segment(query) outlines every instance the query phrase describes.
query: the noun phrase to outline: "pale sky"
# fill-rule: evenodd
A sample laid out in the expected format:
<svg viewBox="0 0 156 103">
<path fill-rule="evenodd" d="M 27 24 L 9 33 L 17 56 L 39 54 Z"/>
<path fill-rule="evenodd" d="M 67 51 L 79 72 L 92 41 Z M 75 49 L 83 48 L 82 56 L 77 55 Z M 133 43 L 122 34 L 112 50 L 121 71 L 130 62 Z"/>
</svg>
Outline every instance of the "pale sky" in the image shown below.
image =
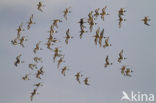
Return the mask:
<svg viewBox="0 0 156 103">
<path fill-rule="evenodd" d="M 127 93 L 133 92 L 151 93 L 156 95 L 156 74 L 155 76 L 156 70 L 155 66 L 156 58 L 156 30 L 156 14 L 154 13 L 156 9 L 156 0 L 89 0 L 44 0 L 42 1 L 45 6 L 42 13 L 36 9 L 36 6 L 39 1 L 25 0 L 0 0 L 0 33 L 1 37 L 0 44 L 0 64 L 1 68 L 0 77 L 0 103 L 30 103 L 30 94 L 34 88 L 33 84 L 40 81 L 32 76 L 30 81 L 23 81 L 22 77 L 27 73 L 33 72 L 28 67 L 28 63 L 33 63 L 33 57 L 35 56 L 39 56 L 43 58 L 43 63 L 38 64 L 38 67 L 44 66 L 45 75 L 42 78 L 43 86 L 38 89 L 39 94 L 33 98 L 32 103 L 99 103 L 122 103 L 120 99 L 122 96 L 122 90 L 127 91 Z M 60 41 L 56 46 L 61 46 L 62 54 L 65 54 L 65 63 L 61 67 L 67 65 L 70 70 L 66 73 L 66 77 L 64 77 L 53 62 L 53 52 L 48 50 L 45 45 L 49 34 L 48 33 L 52 20 L 58 18 L 63 20 L 63 22 L 59 24 L 58 34 L 55 34 Z M 93 32 L 84 34 L 83 38 L 79 40 L 79 30 L 80 30 L 78 22 L 80 18 L 87 17 L 88 13 L 92 10 L 105 7 L 107 5 L 107 10 L 110 15 L 106 16 L 103 22 L 99 17 L 98 25 L 94 26 Z M 24 35 L 28 35 L 28 40 L 25 44 L 25 49 L 18 45 L 19 46 L 14 46 L 9 42 L 15 38 L 17 33 L 16 29 L 22 21 L 24 23 L 24 27 L 26 30 L 26 23 L 33 12 L 34 15 L 34 21 L 36 22 L 29 31 L 27 30 L 21 33 Z M 98 27 L 105 28 L 105 36 L 110 36 L 110 42 L 112 46 L 105 49 L 95 46 L 93 36 Z M 90 86 L 85 86 L 83 83 L 79 85 L 74 76 L 76 72 L 81 72 L 85 77 L 89 77 Z M 128 65 L 134 71 L 131 78 L 121 75 L 120 71 L 121 65 Z M 126 20 L 122 25 L 121 29 L 118 28 L 118 10 L 124 7 L 127 11 L 124 17 Z M 124 55 L 128 58 L 122 64 L 117 63 L 118 54 L 122 48 L 124 51 Z M 65 33 L 68 28 L 70 28 L 70 35 L 75 37 L 69 41 L 69 45 L 66 45 L 64 41 Z M 44 50 L 40 51 L 34 56 L 33 50 L 35 44 L 40 40 L 42 41 L 41 46 Z M 22 55 L 21 59 L 26 63 L 18 65 L 17 69 L 14 65 L 15 57 L 21 53 Z M 63 18 L 63 10 L 68 7 L 71 6 L 71 14 L 69 14 L 67 22 Z M 104 68 L 105 58 L 108 54 L 113 65 L 107 68 Z M 146 16 L 149 16 L 151 20 L 151 26 L 145 26 L 141 20 Z"/>
</svg>

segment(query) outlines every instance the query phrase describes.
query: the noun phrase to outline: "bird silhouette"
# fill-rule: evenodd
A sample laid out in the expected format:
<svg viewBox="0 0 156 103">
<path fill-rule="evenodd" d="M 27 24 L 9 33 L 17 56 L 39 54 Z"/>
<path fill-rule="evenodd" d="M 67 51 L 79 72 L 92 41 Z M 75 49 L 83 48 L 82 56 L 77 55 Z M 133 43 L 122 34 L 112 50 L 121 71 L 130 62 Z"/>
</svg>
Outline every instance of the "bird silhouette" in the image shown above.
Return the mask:
<svg viewBox="0 0 156 103">
<path fill-rule="evenodd" d="M 41 62 L 43 62 L 41 57 L 34 57 L 33 59 L 36 63 Z"/>
<path fill-rule="evenodd" d="M 59 68 L 61 63 L 66 61 L 62 60 L 64 59 L 64 56 L 62 56 L 58 61 L 57 68 Z"/>
<path fill-rule="evenodd" d="M 84 27 L 79 27 L 81 28 L 80 35 L 80 40 L 85 32 L 86 33 L 88 32 L 84 30 Z"/>
<path fill-rule="evenodd" d="M 120 8 L 119 12 L 118 10 L 118 15 L 121 16 L 123 16 L 126 11 L 124 8 Z"/>
<path fill-rule="evenodd" d="M 100 8 L 96 8 L 98 9 L 95 9 L 95 14 L 93 15 L 97 18 L 98 15 L 99 17 L 100 13 L 99 12 Z"/>
<path fill-rule="evenodd" d="M 79 71 L 78 74 L 77 72 L 75 76 L 78 83 L 82 83 L 80 81 L 80 77 L 82 77 L 82 75 Z"/>
<path fill-rule="evenodd" d="M 58 23 L 63 21 L 59 19 L 54 19 L 53 22 L 53 26 L 57 28 L 58 28 Z M 53 30 L 52 28 L 51 30 Z"/>
<path fill-rule="evenodd" d="M 89 81 L 87 76 L 84 80 L 84 84 L 89 86 L 90 84 L 87 82 Z"/>
<path fill-rule="evenodd" d="M 35 64 L 29 64 L 28 66 L 32 71 L 34 68 L 37 69 L 37 65 Z"/>
<path fill-rule="evenodd" d="M 104 67 L 106 68 L 108 66 L 113 64 L 109 62 L 109 56 L 106 56 L 105 63 Z"/>
<path fill-rule="evenodd" d="M 124 66 L 126 65 L 122 66 L 121 70 L 121 74 L 124 75 L 125 75 L 126 66 Z"/>
<path fill-rule="evenodd" d="M 30 80 L 28 76 L 31 74 L 27 74 L 23 77 L 21 78 L 24 80 Z"/>
<path fill-rule="evenodd" d="M 18 38 L 14 38 L 16 39 L 11 40 L 11 42 L 13 45 L 17 45 L 18 43 Z"/>
<path fill-rule="evenodd" d="M 96 46 L 99 39 L 100 35 L 99 37 L 100 30 L 100 26 L 96 31 L 96 35 L 92 36 L 94 37 L 94 39 L 95 44 Z"/>
<path fill-rule="evenodd" d="M 101 18 L 104 22 L 104 17 L 107 15 L 109 15 L 109 13 L 106 13 L 106 10 L 107 6 L 106 6 L 102 9 L 102 13 L 100 13 L 101 17 Z"/>
<path fill-rule="evenodd" d="M 150 26 L 150 23 L 149 25 L 148 21 L 152 20 L 148 18 L 150 17 L 146 16 L 145 15 L 144 19 L 141 20 L 143 21 L 145 25 Z"/>
<path fill-rule="evenodd" d="M 102 30 L 99 37 L 99 42 L 101 48 L 102 45 L 102 39 L 106 37 L 103 36 L 104 32 L 104 29 L 102 29 Z"/>
<path fill-rule="evenodd" d="M 89 16 L 88 22 L 90 26 L 89 28 L 91 33 L 92 32 L 93 26 L 96 24 L 98 24 L 94 22 L 94 17 L 93 16 Z"/>
<path fill-rule="evenodd" d="M 20 40 L 19 44 L 23 47 L 24 47 L 24 41 L 28 41 L 28 39 L 26 39 L 26 36 L 22 36 L 19 40 Z"/>
<path fill-rule="evenodd" d="M 119 28 L 121 28 L 122 22 L 127 20 L 125 18 L 124 20 L 120 14 L 119 16 L 119 20 L 118 18 L 119 24 L 118 22 Z"/>
<path fill-rule="evenodd" d="M 36 45 L 36 46 L 33 51 L 35 53 L 35 55 L 38 50 L 42 50 L 43 49 L 39 47 L 39 46 L 41 42 L 40 40 Z"/>
<path fill-rule="evenodd" d="M 28 31 L 29 30 L 31 25 L 36 23 L 32 21 L 33 17 L 33 13 L 29 20 L 27 27 Z"/>
<path fill-rule="evenodd" d="M 41 3 L 43 2 L 39 2 L 37 5 L 37 9 L 42 12 L 43 12 L 42 7 L 46 6 Z"/>
<path fill-rule="evenodd" d="M 17 37 L 19 40 L 21 33 L 21 31 L 24 31 L 24 29 L 22 29 L 23 23 L 21 23 L 17 30 Z"/>
<path fill-rule="evenodd" d="M 21 61 L 20 58 L 22 55 L 21 54 L 16 57 L 16 62 L 15 60 L 14 64 L 17 68 L 18 64 L 23 63 L 25 62 L 23 61 Z"/>
<path fill-rule="evenodd" d="M 110 46 L 112 45 L 108 43 L 109 39 L 109 37 L 104 37 L 106 38 L 105 41 L 105 45 L 104 43 L 103 48 L 105 48 L 109 46 Z"/>
<path fill-rule="evenodd" d="M 72 39 L 73 37 L 69 35 L 69 27 L 66 32 L 65 43 L 68 44 L 69 39 Z"/>
<path fill-rule="evenodd" d="M 40 75 L 43 75 L 44 74 L 43 67 L 43 66 L 37 71 L 36 76 L 36 78 L 41 79 Z"/>
<path fill-rule="evenodd" d="M 62 69 L 61 73 L 64 77 L 65 76 L 65 72 L 70 69 L 67 68 L 67 66 L 64 66 Z"/>
<path fill-rule="evenodd" d="M 31 94 L 30 99 L 32 101 L 34 96 L 38 94 L 37 92 L 37 88 L 35 88 Z"/>
<path fill-rule="evenodd" d="M 54 61 L 55 63 L 56 57 L 58 57 L 63 56 L 58 52 L 61 52 L 58 48 L 57 46 L 54 50 L 53 62 Z"/>
<path fill-rule="evenodd" d="M 131 74 L 129 73 L 134 72 L 129 68 L 127 68 L 125 72 L 125 75 L 131 77 Z"/>
<path fill-rule="evenodd" d="M 71 7 L 69 7 L 65 9 L 64 12 L 64 17 L 66 21 L 67 19 L 67 15 L 72 12 L 69 10 Z"/>
<path fill-rule="evenodd" d="M 122 60 L 126 59 L 128 58 L 123 57 L 123 49 L 122 49 L 119 54 L 118 61 L 120 64 Z"/>
<path fill-rule="evenodd" d="M 40 86 L 44 86 L 43 85 L 40 81 L 39 83 L 33 85 L 36 86 L 37 90 Z"/>
</svg>

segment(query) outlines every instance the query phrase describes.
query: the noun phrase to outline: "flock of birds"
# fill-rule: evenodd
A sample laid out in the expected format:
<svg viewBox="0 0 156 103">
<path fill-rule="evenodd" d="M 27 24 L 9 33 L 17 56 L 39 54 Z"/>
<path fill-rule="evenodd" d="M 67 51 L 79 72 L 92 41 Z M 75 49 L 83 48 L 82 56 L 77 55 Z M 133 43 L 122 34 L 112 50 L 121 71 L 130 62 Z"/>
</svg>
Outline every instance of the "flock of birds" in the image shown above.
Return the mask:
<svg viewBox="0 0 156 103">
<path fill-rule="evenodd" d="M 58 23 L 60 23 L 64 21 L 56 18 L 51 25 L 50 27 L 48 41 L 47 39 L 46 45 L 47 49 L 54 52 L 53 58 L 53 62 L 57 64 L 57 68 L 60 69 L 60 65 L 61 67 L 62 63 L 65 63 L 64 56 L 61 52 L 60 48 L 58 47 L 52 48 L 52 45 L 56 45 L 55 44 L 60 41 L 58 40 L 54 37 L 57 32 L 58 28 Z M 84 19 L 86 18 L 81 18 L 78 22 L 80 25 L 80 40 L 84 34 L 88 32 L 90 32 L 84 29 L 86 29 L 86 25 L 84 24 L 89 24 L 89 28 L 91 34 L 92 32 L 93 26 L 97 25 L 96 21 L 100 15 L 100 17 L 104 22 L 104 18 L 106 15 L 110 15 L 110 14 L 106 12 L 107 6 L 105 6 L 99 13 L 100 9 L 100 8 L 95 9 L 95 11 L 93 11 L 89 12 L 87 20 Z M 44 75 L 44 68 L 42 65 L 39 69 L 37 66 L 38 63 L 42 63 L 42 57 L 37 57 L 36 55 L 33 59 L 35 63 L 32 63 L 28 64 L 29 69 L 36 72 L 35 74 L 29 73 L 31 74 L 24 74 L 26 75 L 21 78 L 24 80 L 30 80 L 30 75 L 35 75 L 36 78 L 40 80 L 43 79 L 40 77 Z M 104 29 L 100 30 L 100 27 L 99 27 L 93 36 L 95 45 L 99 45 L 101 47 L 106 48 L 111 46 L 111 44 L 109 42 L 110 37 L 105 37 L 104 34 Z M 22 24 L 18 27 L 17 32 L 17 36 L 15 39 L 11 40 L 11 43 L 14 45 L 19 45 L 23 47 L 25 47 L 24 42 L 28 40 L 27 37 L 29 36 L 21 36 L 22 31 L 25 31 L 25 29 L 23 29 L 23 24 Z M 84 76 L 81 72 L 78 72 L 74 74 L 75 78 L 78 83 L 82 83 L 81 82 L 83 76 L 84 78 L 83 79 L 84 84 L 88 86 L 90 85 L 89 81 L 89 77 L 85 77 Z M 123 18 L 126 11 L 124 8 L 120 8 L 119 12 L 118 10 L 118 14 L 119 20 L 118 18 L 119 24 L 119 28 L 121 28 L 122 22 L 126 20 L 126 19 Z M 123 65 L 121 68 L 121 74 L 125 76 L 131 77 L 131 73 L 134 71 L 127 67 L 127 65 Z M 42 82 L 37 82 L 39 83 L 34 84 L 35 87 L 31 93 L 30 100 L 32 101 L 34 96 L 37 94 L 37 89 L 41 86 L 43 86 Z M 121 64 L 123 60 L 127 59 L 124 55 L 123 56 L 124 52 L 122 49 L 119 53 L 117 62 Z M 30 30 L 31 26 L 36 23 L 32 20 L 34 19 L 34 15 L 32 14 L 27 23 L 27 30 Z M 22 54 L 20 54 L 16 57 L 16 62 L 15 60 L 14 64 L 17 68 L 21 63 L 25 63 L 21 59 Z M 68 28 L 66 32 L 65 41 L 66 44 L 68 44 L 70 39 L 75 38 L 72 36 L 70 36 L 70 29 Z M 40 47 L 41 41 L 39 41 L 35 46 L 32 53 L 37 54 L 38 50 L 39 51 L 44 49 Z M 108 54 L 105 59 L 104 66 L 104 68 L 108 68 L 107 67 L 112 65 L 113 63 L 110 62 Z M 64 10 L 64 20 L 66 21 L 68 20 L 68 16 L 71 12 L 69 7 Z M 67 66 L 65 66 L 61 68 L 61 74 L 64 76 L 66 76 L 66 72 L 70 70 L 69 69 Z M 42 8 L 46 5 L 41 4 L 43 3 L 41 2 L 40 1 L 37 5 L 37 9 L 42 12 L 43 12 Z M 142 19 L 145 25 L 149 26 L 151 25 L 147 22 L 151 20 L 147 16 Z M 103 45 L 103 41 L 104 39 L 104 43 Z"/>
</svg>

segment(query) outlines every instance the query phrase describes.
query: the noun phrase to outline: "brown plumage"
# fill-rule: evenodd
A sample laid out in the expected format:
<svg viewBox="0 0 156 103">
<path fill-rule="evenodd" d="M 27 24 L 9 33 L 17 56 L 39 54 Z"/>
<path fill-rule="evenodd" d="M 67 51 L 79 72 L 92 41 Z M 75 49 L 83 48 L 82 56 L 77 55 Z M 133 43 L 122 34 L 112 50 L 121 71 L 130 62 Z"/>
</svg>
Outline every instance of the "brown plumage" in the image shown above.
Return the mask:
<svg viewBox="0 0 156 103">
<path fill-rule="evenodd" d="M 41 79 L 40 75 L 43 75 L 44 74 L 43 67 L 43 66 L 37 71 L 36 76 L 36 78 Z"/>
<path fill-rule="evenodd" d="M 101 18 L 104 22 L 104 17 L 107 15 L 109 15 L 109 13 L 106 13 L 106 10 L 107 6 L 106 6 L 102 9 L 102 13 L 100 13 L 101 17 Z"/>
<path fill-rule="evenodd" d="M 67 15 L 72 12 L 69 10 L 71 7 L 67 8 L 64 10 L 64 17 L 66 21 L 67 19 Z"/>
<path fill-rule="evenodd" d="M 33 58 L 36 63 L 41 62 L 42 63 L 43 62 L 41 57 L 35 57 Z"/>
<path fill-rule="evenodd" d="M 40 82 L 36 84 L 33 85 L 37 87 L 35 88 L 39 88 L 39 87 L 44 85 Z"/>
<path fill-rule="evenodd" d="M 65 76 L 65 72 L 70 69 L 67 68 L 67 66 L 64 66 L 62 69 L 61 73 L 64 77 Z"/>
<path fill-rule="evenodd" d="M 129 73 L 134 72 L 129 68 L 127 68 L 125 72 L 125 75 L 131 77 L 131 74 Z"/>
<path fill-rule="evenodd" d="M 77 72 L 75 76 L 78 83 L 82 83 L 80 81 L 80 77 L 82 77 L 82 75 L 79 71 L 78 74 Z"/>
<path fill-rule="evenodd" d="M 28 31 L 29 30 L 31 25 L 36 23 L 32 21 L 33 17 L 33 13 L 29 20 L 27 27 Z"/>
<path fill-rule="evenodd" d="M 63 21 L 59 19 L 54 19 L 53 22 L 53 26 L 57 28 L 58 28 L 58 23 Z"/>
<path fill-rule="evenodd" d="M 141 20 L 143 21 L 145 25 L 150 26 L 148 22 L 148 21 L 152 20 L 147 17 L 149 16 L 145 16 L 144 19 Z"/>
<path fill-rule="evenodd" d="M 20 58 L 22 55 L 21 54 L 16 57 L 16 62 L 15 60 L 14 64 L 17 68 L 18 64 L 23 63 L 25 62 L 23 61 L 21 61 Z"/>
<path fill-rule="evenodd" d="M 87 76 L 84 80 L 84 84 L 89 86 L 90 84 L 87 82 L 89 81 Z"/>
<path fill-rule="evenodd" d="M 109 62 L 109 56 L 107 56 L 105 60 L 104 68 L 105 66 L 105 68 L 110 65 L 111 65 L 113 64 Z"/>
<path fill-rule="evenodd" d="M 29 64 L 28 66 L 31 70 L 36 69 L 37 69 L 37 65 L 35 64 Z"/>
<path fill-rule="evenodd" d="M 32 101 L 34 96 L 38 94 L 37 92 L 37 88 L 35 88 L 31 94 L 30 99 Z"/>
<path fill-rule="evenodd" d="M 41 3 L 43 2 L 39 2 L 37 5 L 37 9 L 42 12 L 43 12 L 42 7 L 46 6 Z"/>
<path fill-rule="evenodd" d="M 36 46 L 33 51 L 35 53 L 35 55 L 38 50 L 42 50 L 43 49 L 39 47 L 39 46 L 41 42 L 40 40 L 36 45 Z"/>
<path fill-rule="evenodd" d="M 72 39 L 73 37 L 69 35 L 69 28 L 66 32 L 65 43 L 68 44 L 69 39 Z"/>
<path fill-rule="evenodd" d="M 21 78 L 24 80 L 30 80 L 28 76 L 31 74 L 27 74 Z"/>
<path fill-rule="evenodd" d="M 19 44 L 23 47 L 24 47 L 24 41 L 28 41 L 27 40 L 25 36 L 23 36 L 18 40 L 20 40 Z"/>
<path fill-rule="evenodd" d="M 59 68 L 61 63 L 64 62 L 63 58 L 64 60 L 64 56 L 62 56 L 58 61 L 57 68 Z"/>
<path fill-rule="evenodd" d="M 100 30 L 100 26 L 96 31 L 96 35 L 92 36 L 94 37 L 94 39 L 95 44 L 96 46 L 99 39 L 100 35 L 99 37 Z"/>
<path fill-rule="evenodd" d="M 122 60 L 123 60 L 128 58 L 123 57 L 123 50 L 121 50 L 119 54 L 118 61 L 120 64 Z"/>
<path fill-rule="evenodd" d="M 127 20 L 125 19 L 123 19 L 122 16 L 119 15 L 119 20 L 118 18 L 119 24 L 118 22 L 119 28 L 121 28 L 122 22 Z"/>
<path fill-rule="evenodd" d="M 105 48 L 111 46 L 111 44 L 109 44 L 108 40 L 109 42 L 109 37 L 106 38 L 105 36 L 106 40 L 105 38 L 105 45 L 104 43 L 103 48 Z"/>
<path fill-rule="evenodd" d="M 121 16 L 123 16 L 126 11 L 126 10 L 123 9 L 125 8 L 120 8 L 119 12 L 118 10 L 118 15 Z"/>
</svg>

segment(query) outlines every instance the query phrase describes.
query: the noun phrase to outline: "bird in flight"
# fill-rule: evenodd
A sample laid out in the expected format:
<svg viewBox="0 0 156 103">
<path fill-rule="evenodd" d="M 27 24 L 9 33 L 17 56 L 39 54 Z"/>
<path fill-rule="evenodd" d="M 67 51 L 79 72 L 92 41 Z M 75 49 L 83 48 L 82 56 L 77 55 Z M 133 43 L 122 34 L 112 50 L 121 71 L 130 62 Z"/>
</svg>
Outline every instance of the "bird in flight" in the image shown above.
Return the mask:
<svg viewBox="0 0 156 103">
<path fill-rule="evenodd" d="M 37 69 L 37 65 L 35 64 L 29 64 L 28 66 L 32 71 L 34 68 Z"/>
<path fill-rule="evenodd" d="M 105 37 L 103 38 L 106 38 L 105 40 L 105 45 L 104 43 L 103 48 L 105 48 L 110 46 L 112 45 L 108 43 L 109 39 L 109 37 L 107 37 L 108 38 Z"/>
<path fill-rule="evenodd" d="M 40 62 L 38 61 L 43 62 L 41 57 L 35 57 L 33 58 L 36 63 Z"/>
<path fill-rule="evenodd" d="M 118 15 L 121 16 L 123 16 L 126 11 L 124 8 L 120 8 L 119 12 L 118 10 Z"/>
<path fill-rule="evenodd" d="M 64 17 L 66 21 L 67 19 L 67 15 L 72 12 L 69 10 L 71 7 L 69 7 L 65 9 L 64 12 Z"/>
<path fill-rule="evenodd" d="M 26 36 L 22 36 L 19 40 L 20 40 L 19 44 L 23 47 L 24 47 L 24 41 L 28 41 L 28 39 L 26 39 Z"/>
<path fill-rule="evenodd" d="M 102 29 L 102 30 L 99 37 L 99 42 L 101 48 L 102 45 L 102 39 L 106 37 L 103 36 L 104 32 L 104 29 Z"/>
<path fill-rule="evenodd" d="M 16 62 L 15 60 L 14 64 L 17 68 L 18 64 L 23 63 L 25 62 L 23 61 L 21 61 L 20 58 L 22 55 L 21 54 L 16 57 Z"/>
<path fill-rule="evenodd" d="M 64 66 L 62 69 L 61 73 L 64 77 L 65 76 L 65 72 L 70 69 L 67 68 L 67 66 Z"/>
<path fill-rule="evenodd" d="M 71 40 L 73 37 L 69 35 L 69 27 L 66 32 L 66 36 L 65 39 L 66 37 L 65 42 L 67 45 L 70 38 Z"/>
<path fill-rule="evenodd" d="M 80 77 L 84 76 L 79 72 L 78 73 L 77 72 L 75 76 L 78 83 L 82 83 L 80 81 Z"/>
<path fill-rule="evenodd" d="M 31 94 L 30 99 L 32 101 L 34 96 L 38 94 L 37 92 L 37 88 L 35 88 Z"/>
<path fill-rule="evenodd" d="M 81 28 L 80 35 L 80 40 L 82 38 L 83 34 L 87 32 L 87 31 L 84 30 L 84 27 L 79 27 Z"/>
<path fill-rule="evenodd" d="M 126 65 L 122 66 L 121 70 L 121 74 L 124 75 L 125 75 L 126 66 L 124 66 Z"/>
<path fill-rule="evenodd" d="M 106 10 L 107 6 L 106 6 L 102 9 L 102 13 L 100 13 L 101 17 L 101 18 L 104 22 L 104 17 L 107 15 L 109 15 L 109 13 L 106 13 Z"/>
<path fill-rule="evenodd" d="M 57 46 L 54 50 L 53 62 L 54 61 L 55 63 L 56 57 L 59 57 L 63 55 L 59 54 L 59 52 L 61 52 Z"/>
<path fill-rule="evenodd" d="M 99 12 L 100 8 L 96 8 L 98 9 L 95 9 L 95 14 L 93 15 L 97 18 L 98 15 L 99 17 L 100 13 Z"/>
<path fill-rule="evenodd" d="M 84 84 L 89 86 L 90 84 L 87 82 L 89 81 L 87 76 L 84 80 Z"/>
<path fill-rule="evenodd" d="M 44 74 L 43 67 L 43 66 L 37 71 L 36 76 L 36 78 L 41 79 L 40 75 L 43 75 Z"/>
<path fill-rule="evenodd" d="M 28 76 L 31 74 L 27 74 L 23 77 L 21 78 L 24 80 L 30 80 Z"/>
<path fill-rule="evenodd" d="M 40 82 L 36 84 L 33 85 L 37 87 L 35 88 L 39 88 L 39 87 L 44 85 Z"/>
<path fill-rule="evenodd" d="M 131 77 L 131 74 L 130 73 L 134 72 L 129 68 L 127 68 L 125 72 L 125 75 Z"/>
<path fill-rule="evenodd" d="M 109 56 L 107 56 L 105 60 L 105 66 L 104 64 L 105 69 L 108 65 L 112 65 L 113 64 L 109 62 Z"/>
<path fill-rule="evenodd" d="M 58 19 L 54 19 L 53 22 L 53 27 L 59 28 L 58 27 L 58 23 L 62 22 L 62 20 Z M 52 27 L 51 30 L 53 30 Z"/>
<path fill-rule="evenodd" d="M 118 21 L 120 22 L 118 22 L 119 28 L 121 28 L 122 22 L 127 20 L 125 19 L 123 19 L 121 15 L 117 16 L 119 17 Z"/>
<path fill-rule="evenodd" d="M 37 5 L 37 9 L 42 12 L 44 11 L 41 9 L 41 8 L 45 6 L 45 5 L 42 4 L 42 2 L 39 2 Z"/>
<path fill-rule="evenodd" d="M 33 13 L 30 18 L 28 23 L 27 28 L 29 30 L 31 25 L 36 23 L 32 21 L 33 17 Z"/>
<path fill-rule="evenodd" d="M 57 68 L 59 68 L 61 63 L 64 62 L 63 58 L 64 60 L 64 56 L 62 56 L 58 61 Z"/>
<path fill-rule="evenodd" d="M 99 39 L 100 35 L 99 37 L 100 30 L 100 26 L 96 31 L 96 35 L 92 36 L 94 37 L 94 39 L 95 44 L 96 46 Z"/>
<path fill-rule="evenodd" d="M 21 23 L 17 30 L 17 37 L 19 40 L 21 33 L 21 31 L 24 31 L 24 29 L 22 29 L 23 23 Z"/>
<path fill-rule="evenodd" d="M 42 50 L 43 49 L 39 47 L 39 46 L 41 42 L 40 40 L 36 45 L 36 46 L 33 51 L 35 53 L 35 55 L 38 50 Z"/>
<path fill-rule="evenodd" d="M 119 54 L 118 61 L 120 64 L 121 62 L 121 61 L 126 59 L 128 59 L 124 57 L 123 54 L 123 49 L 122 49 Z"/>
<path fill-rule="evenodd" d="M 149 25 L 148 21 L 152 20 L 148 18 L 150 17 L 146 16 L 145 15 L 144 19 L 141 20 L 143 21 L 145 25 L 150 26 L 150 23 Z"/>
</svg>

